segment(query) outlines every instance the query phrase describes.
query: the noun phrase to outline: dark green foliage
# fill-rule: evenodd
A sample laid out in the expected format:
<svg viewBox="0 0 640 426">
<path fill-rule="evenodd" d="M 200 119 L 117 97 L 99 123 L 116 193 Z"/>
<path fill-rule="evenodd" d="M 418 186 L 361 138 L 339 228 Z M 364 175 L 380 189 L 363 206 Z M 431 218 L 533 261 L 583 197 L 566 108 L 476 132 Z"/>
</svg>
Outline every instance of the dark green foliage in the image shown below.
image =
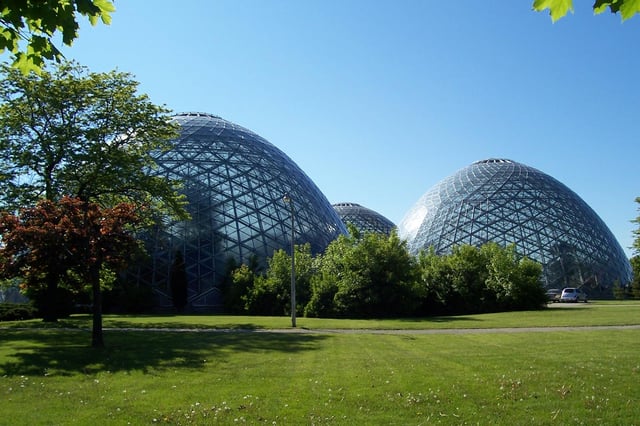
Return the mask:
<svg viewBox="0 0 640 426">
<path fill-rule="evenodd" d="M 350 236 L 341 236 L 330 245 L 319 263 L 319 276 L 313 280 L 312 294 L 310 302 L 306 308 L 305 313 L 310 316 L 332 316 L 358 318 L 405 316 L 413 314 L 420 298 L 421 288 L 417 285 L 416 278 L 417 269 L 414 257 L 410 255 L 404 242 L 394 232 L 389 236 L 373 233 L 357 234 Z"/>
<path fill-rule="evenodd" d="M 225 290 L 223 295 L 224 299 L 225 312 L 233 314 L 242 314 L 247 313 L 246 301 L 248 294 L 251 290 L 253 288 L 256 277 L 255 271 L 247 265 L 243 264 L 231 272 L 231 276 L 225 286 Z"/>
<path fill-rule="evenodd" d="M 178 312 L 183 312 L 187 304 L 188 296 L 188 282 L 184 258 L 180 250 L 176 251 L 174 261 L 171 268 L 170 279 L 170 286 L 173 304 L 173 305 Z"/>
<path fill-rule="evenodd" d="M 58 319 L 68 317 L 73 311 L 75 303 L 74 298 L 74 293 L 66 288 L 55 286 L 56 287 L 43 288 L 37 291 L 27 293 L 38 313 L 37 316 L 42 318 L 46 322 L 54 322 Z"/>
<path fill-rule="evenodd" d="M 419 254 L 420 279 L 427 293 L 420 311 L 422 315 L 477 313 L 514 310 L 539 309 L 546 304 L 545 291 L 540 281 L 542 266 L 528 259 L 518 256 L 513 246 L 504 248 L 494 243 L 489 243 L 479 248 L 467 245 L 456 247 L 451 255 L 437 256 L 433 250 Z"/>
<path fill-rule="evenodd" d="M 632 248 L 634 250 L 634 254 L 640 255 L 640 215 L 634 219 L 630 222 L 637 224 L 639 226 L 632 231 L 634 238 Z M 635 198 L 636 203 L 640 204 L 640 197 Z M 634 274 L 638 271 L 634 266 Z M 640 212 L 640 205 L 638 209 Z"/>
<path fill-rule="evenodd" d="M 277 250 L 268 261 L 268 268 L 265 275 L 256 276 L 253 283 L 246 296 L 246 309 L 248 313 L 256 315 L 290 315 L 291 311 L 291 257 L 283 250 Z M 313 258 L 311 254 L 311 248 L 309 244 L 295 247 L 295 279 L 297 312 L 308 303 L 310 295 L 310 283 L 313 273 Z"/>
<path fill-rule="evenodd" d="M 624 300 L 630 298 L 630 288 L 625 286 L 621 286 L 619 281 L 617 280 L 616 280 L 613 285 L 613 294 L 615 299 L 618 300 Z"/>
<path fill-rule="evenodd" d="M 495 243 L 487 243 L 479 249 L 485 256 L 489 274 L 486 280 L 486 284 L 489 291 L 495 294 L 495 308 L 502 311 L 507 310 L 519 310 L 538 309 L 546 304 L 546 297 L 545 290 L 541 284 L 542 266 L 536 262 L 518 255 L 513 245 L 503 248 Z"/>
<path fill-rule="evenodd" d="M 631 258 L 630 261 L 632 267 L 633 273 L 633 278 L 631 284 L 631 295 L 635 300 L 640 299 L 640 255 L 636 255 Z"/>
<path fill-rule="evenodd" d="M 419 253 L 418 258 L 419 282 L 423 287 L 425 293 L 418 311 L 418 315 L 438 315 L 447 312 L 447 303 L 451 299 L 453 290 L 449 283 L 453 272 L 451 265 L 447 257 L 437 255 L 431 247 L 428 251 L 423 251 Z"/>
<path fill-rule="evenodd" d="M 489 274 L 486 255 L 477 248 L 473 246 L 463 245 L 454 248 L 453 252 L 449 257 L 451 264 L 452 275 L 451 276 L 451 286 L 452 290 L 447 306 L 452 312 L 469 313 L 478 313 L 492 310 L 495 305 L 495 293 L 490 291 L 486 284 Z"/>
<path fill-rule="evenodd" d="M 514 247 L 503 248 L 492 242 L 480 248 L 469 246 L 457 246 L 450 255 L 436 255 L 433 250 L 423 252 L 416 258 L 409 253 L 405 244 L 394 232 L 389 236 L 372 233 L 353 233 L 349 236 L 343 234 L 330 244 L 324 254 L 313 258 L 308 247 L 296 248 L 297 306 L 304 306 L 304 315 L 310 317 L 372 318 L 439 315 L 539 309 L 546 306 L 546 293 L 540 281 L 542 265 L 517 254 Z M 266 275 L 257 275 L 245 264 L 233 272 L 231 290 L 227 290 L 227 312 L 260 315 L 290 315 L 290 257 L 280 249 L 270 260 Z M 244 301 L 244 312 L 238 306 Z"/>
<path fill-rule="evenodd" d="M 2 303 L 0 306 L 0 321 L 8 321 L 25 320 L 32 319 L 37 317 L 37 309 L 33 305 L 29 304 L 24 304 Z"/>
</svg>

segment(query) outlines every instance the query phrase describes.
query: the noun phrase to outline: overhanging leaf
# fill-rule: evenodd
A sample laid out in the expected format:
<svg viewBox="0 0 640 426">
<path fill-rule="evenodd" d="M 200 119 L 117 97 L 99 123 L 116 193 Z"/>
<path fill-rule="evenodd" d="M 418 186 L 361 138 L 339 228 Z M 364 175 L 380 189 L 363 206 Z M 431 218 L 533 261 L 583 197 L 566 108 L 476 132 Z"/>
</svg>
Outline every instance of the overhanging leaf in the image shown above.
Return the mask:
<svg viewBox="0 0 640 426">
<path fill-rule="evenodd" d="M 618 13 L 620 6 L 625 0 L 596 0 L 593 6 L 594 13 L 599 14 L 603 12 L 608 8 L 610 9 L 611 13 Z"/>
<path fill-rule="evenodd" d="M 572 0 L 534 0 L 533 7 L 534 10 L 539 12 L 548 9 L 551 16 L 552 21 L 554 22 L 566 15 L 569 11 L 573 12 Z"/>
<path fill-rule="evenodd" d="M 623 21 L 630 18 L 636 14 L 640 12 L 640 0 L 624 0 L 620 6 L 620 10 L 621 16 Z"/>
</svg>

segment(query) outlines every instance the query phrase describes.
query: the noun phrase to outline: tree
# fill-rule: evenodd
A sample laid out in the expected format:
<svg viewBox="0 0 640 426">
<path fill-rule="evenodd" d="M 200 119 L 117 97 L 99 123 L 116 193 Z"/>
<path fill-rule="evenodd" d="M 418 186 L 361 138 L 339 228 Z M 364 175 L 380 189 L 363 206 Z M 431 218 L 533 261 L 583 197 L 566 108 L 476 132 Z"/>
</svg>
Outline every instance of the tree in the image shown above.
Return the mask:
<svg viewBox="0 0 640 426">
<path fill-rule="evenodd" d="M 249 314 L 266 315 L 291 315 L 291 258 L 283 249 L 275 251 L 272 257 L 268 259 L 268 267 L 265 274 L 254 277 L 253 286 L 247 290 L 246 298 L 246 309 Z M 295 246 L 295 260 L 296 311 L 308 303 L 310 295 L 310 283 L 311 277 L 314 273 L 314 265 L 311 253 L 311 247 L 309 243 Z"/>
<path fill-rule="evenodd" d="M 128 203 L 121 203 L 111 208 L 101 208 L 97 203 L 89 203 L 76 198 L 64 197 L 58 202 L 41 200 L 36 207 L 23 209 L 17 216 L 6 213 L 0 214 L 0 231 L 2 235 L 2 246 L 0 250 L 0 277 L 7 278 L 18 276 L 23 277 L 25 287 L 34 291 L 44 288 L 45 294 L 50 294 L 61 278 L 74 274 L 81 280 L 73 280 L 80 285 L 87 283 L 91 286 L 94 309 L 92 336 L 92 347 L 103 347 L 100 279 L 102 270 L 120 270 L 126 265 L 132 254 L 140 248 L 132 233 L 133 228 L 140 222 L 139 207 Z"/>
<path fill-rule="evenodd" d="M 594 13 L 599 14 L 603 12 L 608 8 L 614 14 L 619 12 L 623 21 L 630 18 L 640 11 L 640 1 L 636 0 L 595 0 L 593 7 Z M 573 4 L 572 0 L 534 0 L 533 5 L 533 9 L 537 11 L 542 11 L 548 9 L 552 20 L 554 22 L 563 17 L 570 11 L 573 12 Z"/>
<path fill-rule="evenodd" d="M 108 73 L 89 73 L 86 68 L 73 63 L 63 63 L 52 72 L 43 71 L 41 75 L 24 75 L 10 67 L 0 66 L 0 146 L 0 208 L 16 211 L 20 207 L 33 205 L 41 198 L 55 200 L 65 195 L 106 205 L 128 200 L 185 215 L 184 200 L 177 192 L 179 184 L 154 175 L 151 171 L 155 165 L 152 153 L 170 148 L 169 140 L 177 135 L 177 124 L 170 119 L 169 110 L 151 103 L 147 96 L 136 94 L 138 84 L 129 74 L 112 71 Z"/>
<path fill-rule="evenodd" d="M 542 265 L 528 258 L 519 256 L 514 245 L 502 248 L 496 242 L 491 242 L 482 246 L 480 250 L 485 255 L 489 274 L 486 280 L 486 285 L 495 294 L 497 309 L 502 310 L 515 310 L 538 309 L 546 305 L 547 299 L 544 288 L 541 283 Z"/>
<path fill-rule="evenodd" d="M 424 289 L 425 294 L 418 312 L 421 315 L 436 315 L 448 313 L 449 306 L 447 306 L 451 299 L 453 290 L 451 283 L 451 278 L 453 275 L 453 269 L 447 256 L 441 256 L 436 254 L 434 249 L 430 246 L 429 250 L 422 250 L 418 255 L 419 283 Z"/>
<path fill-rule="evenodd" d="M 447 256 L 451 274 L 450 280 L 451 290 L 447 304 L 447 308 L 453 313 L 476 313 L 487 312 L 496 310 L 496 293 L 487 287 L 486 283 L 489 273 L 487 266 L 487 257 L 479 248 L 471 245 L 463 245 L 454 247 L 451 254 Z"/>
<path fill-rule="evenodd" d="M 188 300 L 188 283 L 185 262 L 181 251 L 177 249 L 171 269 L 170 278 L 170 287 L 173 304 L 178 312 L 183 312 Z"/>
<path fill-rule="evenodd" d="M 350 236 L 340 236 L 330 244 L 322 257 L 319 268 L 319 277 L 313 280 L 311 299 L 304 312 L 310 316 L 332 316 L 370 318 L 377 317 L 406 316 L 413 314 L 421 298 L 421 289 L 417 284 L 415 258 L 409 253 L 405 242 L 400 239 L 394 231 L 389 237 L 383 234 L 350 232 Z"/>
<path fill-rule="evenodd" d="M 136 94 L 138 83 L 132 80 L 129 74 L 112 71 L 108 73 L 92 73 L 74 63 L 62 63 L 52 72 L 45 70 L 40 74 L 25 75 L 13 68 L 5 66 L 0 68 L 3 78 L 0 82 L 0 208 L 15 214 L 20 208 L 33 206 L 41 199 L 57 201 L 66 196 L 83 201 L 87 213 L 93 202 L 102 207 L 113 207 L 124 201 L 143 208 L 137 212 L 147 224 L 154 218 L 173 214 L 182 219 L 188 218 L 184 205 L 184 197 L 178 194 L 179 183 L 154 175 L 153 153 L 170 148 L 170 139 L 176 136 L 177 126 L 171 119 L 166 108 L 153 105 L 146 95 Z M 100 305 L 94 301 L 94 325 L 101 327 Z M 52 283 L 57 272 L 53 270 Z"/>
<path fill-rule="evenodd" d="M 640 214 L 638 217 L 632 220 L 632 223 L 634 223 L 638 225 L 637 229 L 633 230 L 633 235 L 634 239 L 631 247 L 636 255 L 640 255 Z M 640 197 L 635 198 L 636 203 L 640 204 Z M 639 205 L 638 210 L 640 213 L 640 207 Z"/>
<path fill-rule="evenodd" d="M 640 299 L 640 215 L 631 221 L 639 226 L 633 230 L 633 238 L 632 248 L 634 255 L 630 260 L 631 265 L 632 267 L 633 277 L 631 285 L 631 291 L 634 299 Z M 640 204 L 640 197 L 635 198 L 636 203 Z M 640 212 L 640 205 L 637 210 Z"/>
<path fill-rule="evenodd" d="M 13 65 L 26 74 L 32 71 L 40 72 L 46 60 L 62 61 L 62 54 L 51 39 L 55 36 L 61 34 L 62 42 L 69 47 L 78 36 L 79 25 L 77 15 L 85 16 L 93 26 L 100 20 L 108 26 L 111 22 L 111 13 L 116 11 L 112 0 L 4 0 L 0 9 L 0 54 L 6 50 L 10 53 L 13 59 Z"/>
<path fill-rule="evenodd" d="M 631 258 L 630 261 L 632 268 L 633 275 L 630 292 L 632 297 L 637 300 L 640 299 L 640 255 L 636 255 Z"/>
<path fill-rule="evenodd" d="M 419 254 L 420 282 L 426 293 L 420 312 L 424 314 L 460 314 L 529 309 L 539 309 L 547 305 L 545 291 L 540 281 L 542 266 L 538 263 L 517 254 L 514 246 L 503 248 L 492 241 L 480 247 L 464 245 L 454 247 L 451 254 L 438 256 L 433 249 Z"/>
</svg>

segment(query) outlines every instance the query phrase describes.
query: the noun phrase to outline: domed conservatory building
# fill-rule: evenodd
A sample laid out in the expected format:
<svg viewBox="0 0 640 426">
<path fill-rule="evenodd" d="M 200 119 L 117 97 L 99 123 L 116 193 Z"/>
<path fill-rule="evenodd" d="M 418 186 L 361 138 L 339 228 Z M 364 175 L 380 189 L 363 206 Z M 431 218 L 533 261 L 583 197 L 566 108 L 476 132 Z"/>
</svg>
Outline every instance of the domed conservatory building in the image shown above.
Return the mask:
<svg viewBox="0 0 640 426">
<path fill-rule="evenodd" d="M 514 244 L 517 252 L 543 264 L 543 284 L 548 288 L 581 287 L 592 298 L 609 298 L 613 296 L 612 289 L 616 282 L 625 285 L 631 281 L 631 266 L 623 250 L 609 229 L 596 213 L 575 193 L 556 179 L 534 168 L 506 159 L 490 159 L 476 162 L 441 181 L 425 193 L 404 217 L 399 227 L 399 235 L 407 240 L 410 250 L 414 253 L 432 246 L 438 254 L 450 253 L 454 246 L 465 244 L 478 246 L 493 240 L 503 246 Z"/>
<path fill-rule="evenodd" d="M 178 252 L 184 257 L 188 286 L 188 307 L 194 310 L 214 310 L 221 306 L 220 286 L 230 266 L 242 263 L 264 265 L 276 249 L 290 250 L 293 212 L 295 244 L 309 243 L 313 253 L 321 253 L 334 238 L 346 232 L 346 228 L 329 202 L 308 176 L 286 155 L 274 145 L 251 131 L 214 115 L 199 113 L 185 113 L 173 117 L 180 124 L 180 136 L 173 142 L 173 149 L 157 155 L 158 175 L 183 181 L 182 191 L 188 200 L 187 208 L 192 220 L 165 223 L 155 229 L 155 233 L 147 237 L 145 242 L 151 261 L 135 273 L 137 283 L 153 287 L 159 307 L 172 307 L 169 280 L 172 264 Z"/>
<path fill-rule="evenodd" d="M 335 209 L 343 223 L 348 224 L 352 224 L 360 233 L 370 232 L 390 235 L 393 229 L 396 227 L 394 223 L 379 213 L 378 213 L 357 203 L 344 202 L 333 204 L 333 208 Z"/>
</svg>

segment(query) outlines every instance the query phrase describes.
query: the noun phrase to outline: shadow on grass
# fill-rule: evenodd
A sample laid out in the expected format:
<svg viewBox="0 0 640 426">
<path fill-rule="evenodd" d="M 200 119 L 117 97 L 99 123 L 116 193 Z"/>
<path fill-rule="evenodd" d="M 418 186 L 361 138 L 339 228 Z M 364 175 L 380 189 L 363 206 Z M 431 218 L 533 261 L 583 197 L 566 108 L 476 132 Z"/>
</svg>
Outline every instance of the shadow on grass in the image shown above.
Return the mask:
<svg viewBox="0 0 640 426">
<path fill-rule="evenodd" d="M 152 323 L 145 323 L 133 322 L 125 320 L 118 320 L 110 319 L 106 321 L 104 327 L 107 328 L 113 328 L 124 329 L 128 328 L 147 329 L 167 329 L 202 330 L 256 330 L 265 329 L 265 327 L 254 323 L 223 323 L 212 325 L 207 325 L 184 322 L 172 321 L 163 322 L 157 321 L 157 316 L 156 321 Z"/>
<path fill-rule="evenodd" d="M 474 318 L 466 316 L 458 316 L 452 315 L 450 316 L 438 316 L 418 318 L 404 318 L 398 319 L 399 322 L 412 323 L 443 323 L 466 322 L 481 322 L 482 320 L 478 318 Z"/>
<path fill-rule="evenodd" d="M 121 329 L 154 329 L 199 330 L 263 330 L 271 327 L 251 322 L 239 323 L 238 321 L 212 324 L 206 322 L 200 323 L 194 322 L 193 319 L 199 317 L 195 315 L 184 316 L 180 315 L 158 315 L 148 316 L 150 322 L 145 322 L 145 315 L 138 315 L 131 318 L 124 316 L 120 316 L 116 319 L 108 316 L 103 317 L 103 329 L 110 329 L 114 328 Z M 44 322 L 40 319 L 22 321 L 0 322 L 0 327 L 8 329 L 80 329 L 89 330 L 92 326 L 92 317 L 89 315 L 74 315 L 71 317 L 58 319 L 56 322 Z M 158 321 L 163 317 L 168 319 L 165 321 Z M 181 321 L 182 317 L 189 320 Z"/>
<path fill-rule="evenodd" d="M 106 348 L 96 349 L 89 347 L 91 336 L 88 331 L 66 330 L 3 330 L 0 339 L 0 374 L 9 376 L 22 375 L 59 375 L 94 374 L 101 371 L 115 372 L 136 370 L 146 372 L 176 368 L 185 369 L 200 369 L 204 367 L 206 360 L 220 362 L 238 352 L 252 352 L 258 353 L 279 352 L 293 353 L 316 349 L 319 341 L 328 336 L 297 334 L 273 333 L 200 332 L 130 331 L 105 331 L 104 336 Z"/>
</svg>

